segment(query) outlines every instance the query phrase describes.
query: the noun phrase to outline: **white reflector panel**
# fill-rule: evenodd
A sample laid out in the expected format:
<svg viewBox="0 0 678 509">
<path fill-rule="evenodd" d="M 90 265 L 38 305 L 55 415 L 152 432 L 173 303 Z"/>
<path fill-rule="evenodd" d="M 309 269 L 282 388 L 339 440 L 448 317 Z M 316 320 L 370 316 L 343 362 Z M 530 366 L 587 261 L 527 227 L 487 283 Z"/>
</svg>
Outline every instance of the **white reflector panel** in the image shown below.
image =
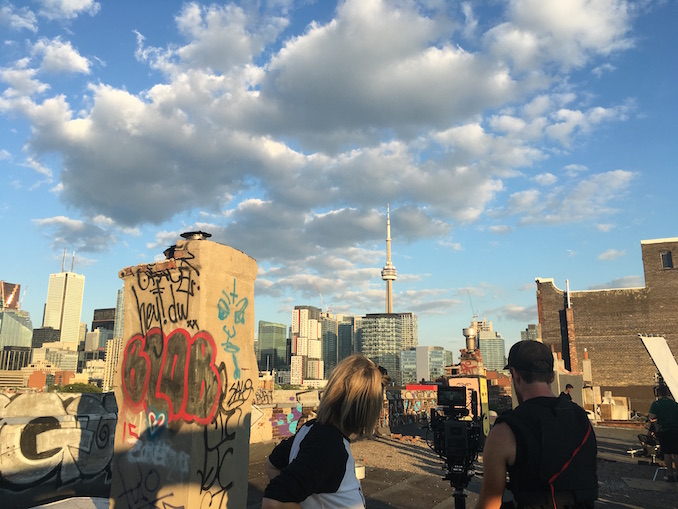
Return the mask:
<svg viewBox="0 0 678 509">
<path fill-rule="evenodd" d="M 664 337 L 658 336 L 649 336 L 639 335 L 644 345 L 665 382 L 675 399 L 678 400 L 678 365 L 675 358 L 670 349 Z"/>
</svg>

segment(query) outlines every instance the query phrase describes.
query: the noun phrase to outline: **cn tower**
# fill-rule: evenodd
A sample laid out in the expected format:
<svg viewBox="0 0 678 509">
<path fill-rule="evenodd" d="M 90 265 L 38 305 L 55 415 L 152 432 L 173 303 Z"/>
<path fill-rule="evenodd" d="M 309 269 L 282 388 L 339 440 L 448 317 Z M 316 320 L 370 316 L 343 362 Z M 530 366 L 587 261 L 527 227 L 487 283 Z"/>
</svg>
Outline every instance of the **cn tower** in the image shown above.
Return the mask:
<svg viewBox="0 0 678 509">
<path fill-rule="evenodd" d="M 387 203 L 387 237 L 386 241 L 387 251 L 387 260 L 385 265 L 381 272 L 382 278 L 386 283 L 386 313 L 393 314 L 393 303 L 392 282 L 397 279 L 397 273 L 396 269 L 391 262 L 391 245 L 390 222 L 390 208 Z"/>
</svg>

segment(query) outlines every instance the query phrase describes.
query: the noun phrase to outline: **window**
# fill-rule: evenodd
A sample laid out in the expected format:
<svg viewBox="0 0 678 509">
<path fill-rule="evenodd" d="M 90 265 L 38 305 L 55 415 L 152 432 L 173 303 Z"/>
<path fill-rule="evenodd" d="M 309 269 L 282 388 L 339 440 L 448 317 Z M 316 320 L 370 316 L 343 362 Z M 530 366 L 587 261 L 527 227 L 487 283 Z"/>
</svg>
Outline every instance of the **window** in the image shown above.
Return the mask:
<svg viewBox="0 0 678 509">
<path fill-rule="evenodd" d="M 661 252 L 662 268 L 665 269 L 670 269 L 674 268 L 672 260 L 672 256 L 671 251 L 666 251 L 668 252 Z"/>
</svg>

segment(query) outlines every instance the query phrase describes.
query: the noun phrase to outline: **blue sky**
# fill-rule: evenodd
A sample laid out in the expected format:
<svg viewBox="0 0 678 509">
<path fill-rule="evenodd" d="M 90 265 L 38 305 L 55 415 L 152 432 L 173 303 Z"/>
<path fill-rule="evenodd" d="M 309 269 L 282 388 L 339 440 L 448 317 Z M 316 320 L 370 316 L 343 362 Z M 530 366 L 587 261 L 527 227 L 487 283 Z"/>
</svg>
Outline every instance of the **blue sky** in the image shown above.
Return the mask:
<svg viewBox="0 0 678 509">
<path fill-rule="evenodd" d="M 476 2 L 351 0 L 339 3 L 283 0 L 231 3 L 119 0 L 115 2 L 38 0 L 0 3 L 0 173 L 0 215 L 5 239 L 0 278 L 28 288 L 22 305 L 39 327 L 50 273 L 60 271 L 63 251 L 76 252 L 75 271 L 86 275 L 82 320 L 91 324 L 93 308 L 114 307 L 120 268 L 156 260 L 185 231 L 199 229 L 255 258 L 260 266 L 255 291 L 255 319 L 289 323 L 296 303 L 325 307 L 315 287 L 334 311 L 358 315 L 383 311 L 385 290 L 379 274 L 385 263 L 386 205 L 391 206 L 392 260 L 399 273 L 394 286 L 394 311 L 418 314 L 420 343 L 457 350 L 463 346 L 461 331 L 475 314 L 491 321 L 511 345 L 529 323 L 537 323 L 535 277 L 551 277 L 563 289 L 568 278 L 572 290 L 643 286 L 640 240 L 678 236 L 675 220 L 677 140 L 677 2 L 605 0 L 525 0 Z"/>
</svg>

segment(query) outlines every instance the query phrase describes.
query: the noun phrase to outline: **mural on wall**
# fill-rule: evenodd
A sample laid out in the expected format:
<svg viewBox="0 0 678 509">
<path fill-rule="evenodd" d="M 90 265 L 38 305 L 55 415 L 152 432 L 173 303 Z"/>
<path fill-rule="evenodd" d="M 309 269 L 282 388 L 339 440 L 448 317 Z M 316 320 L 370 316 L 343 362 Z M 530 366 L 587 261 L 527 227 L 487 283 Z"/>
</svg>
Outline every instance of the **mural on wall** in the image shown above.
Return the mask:
<svg viewBox="0 0 678 509">
<path fill-rule="evenodd" d="M 272 433 L 273 437 L 286 438 L 294 435 L 297 431 L 300 419 L 303 417 L 303 407 L 301 403 L 297 402 L 295 398 L 290 398 L 291 404 L 288 412 L 286 408 L 275 407 L 272 416 L 270 420 L 272 424 Z"/>
<path fill-rule="evenodd" d="M 257 372 L 253 346 L 254 320 L 252 301 L 256 262 L 244 254 L 229 247 L 204 240 L 179 241 L 172 251 L 173 257 L 163 262 L 124 269 L 120 274 L 125 282 L 125 299 L 131 299 L 134 305 L 125 307 L 125 340 L 118 372 L 120 383 L 116 390 L 120 410 L 116 448 L 111 506 L 117 508 L 222 507 L 233 498 L 246 500 L 247 472 L 237 466 L 248 460 L 251 407 L 256 388 Z"/>
<path fill-rule="evenodd" d="M 398 389 L 394 390 L 386 389 L 387 408 L 382 413 L 380 421 L 381 426 L 385 426 L 395 427 L 418 423 L 425 421 L 429 418 L 431 409 L 437 406 L 437 389 L 404 390 Z"/>
<path fill-rule="evenodd" d="M 110 489 L 111 477 L 111 462 L 114 450 L 114 434 L 116 423 L 116 409 L 115 402 L 111 395 L 91 394 L 25 393 L 12 396 L 0 395 L 0 499 L 3 506 L 18 508 L 36 506 L 38 501 L 47 501 L 59 498 L 59 491 L 66 487 L 85 496 L 107 496 Z"/>
</svg>

